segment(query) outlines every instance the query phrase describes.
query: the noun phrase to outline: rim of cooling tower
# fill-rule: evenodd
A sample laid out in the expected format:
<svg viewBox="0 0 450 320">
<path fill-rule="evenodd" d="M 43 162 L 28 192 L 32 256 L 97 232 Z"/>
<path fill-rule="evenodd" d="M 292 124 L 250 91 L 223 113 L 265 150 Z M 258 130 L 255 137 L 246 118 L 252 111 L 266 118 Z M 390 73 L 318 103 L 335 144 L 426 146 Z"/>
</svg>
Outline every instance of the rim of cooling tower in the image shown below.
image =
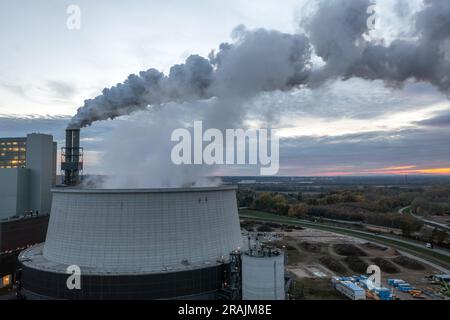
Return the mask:
<svg viewBox="0 0 450 320">
<path fill-rule="evenodd" d="M 214 191 L 221 191 L 236 190 L 239 188 L 236 186 L 221 186 L 217 187 L 192 187 L 170 188 L 143 188 L 111 189 L 85 189 L 78 187 L 70 187 L 56 188 L 52 189 L 52 193 L 90 193 L 94 194 L 115 193 L 131 193 L 129 194 L 138 193 L 178 193 L 191 192 Z"/>
<path fill-rule="evenodd" d="M 209 260 L 206 260 L 200 263 L 190 265 L 174 267 L 169 267 L 165 269 L 157 270 L 143 269 L 137 268 L 134 270 L 117 270 L 113 268 L 109 269 L 105 269 L 93 267 L 80 266 L 82 274 L 92 276 L 122 276 L 145 275 L 172 274 L 187 271 L 193 271 L 215 267 L 229 263 L 227 260 L 221 261 L 217 259 L 213 259 Z M 66 263 L 61 263 L 49 260 L 43 255 L 44 243 L 40 243 L 24 250 L 19 254 L 18 259 L 22 265 L 32 269 L 58 274 L 67 274 L 67 268 L 71 265 Z"/>
</svg>

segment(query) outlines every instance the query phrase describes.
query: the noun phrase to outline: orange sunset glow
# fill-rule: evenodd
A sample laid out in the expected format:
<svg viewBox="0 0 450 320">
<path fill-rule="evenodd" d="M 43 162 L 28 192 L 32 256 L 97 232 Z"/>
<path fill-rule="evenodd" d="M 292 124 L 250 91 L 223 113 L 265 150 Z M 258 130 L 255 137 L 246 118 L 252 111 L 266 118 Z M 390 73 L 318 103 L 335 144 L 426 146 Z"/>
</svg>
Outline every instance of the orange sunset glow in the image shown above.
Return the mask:
<svg viewBox="0 0 450 320">
<path fill-rule="evenodd" d="M 335 171 L 322 173 L 321 176 L 332 176 L 355 175 L 413 175 L 417 174 L 430 175 L 450 175 L 450 167 L 428 168 L 419 168 L 414 165 L 407 165 L 403 166 L 396 166 L 381 168 L 371 169 L 359 171 Z"/>
</svg>

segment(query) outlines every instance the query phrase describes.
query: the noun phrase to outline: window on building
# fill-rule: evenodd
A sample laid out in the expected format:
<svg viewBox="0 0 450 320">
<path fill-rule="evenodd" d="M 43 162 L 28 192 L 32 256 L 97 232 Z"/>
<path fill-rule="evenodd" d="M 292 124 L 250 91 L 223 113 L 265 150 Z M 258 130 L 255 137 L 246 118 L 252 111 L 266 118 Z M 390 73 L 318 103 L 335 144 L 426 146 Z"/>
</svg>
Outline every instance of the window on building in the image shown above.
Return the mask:
<svg viewBox="0 0 450 320">
<path fill-rule="evenodd" d="M 2 287 L 6 287 L 10 285 L 11 285 L 12 281 L 12 277 L 11 275 L 7 275 L 1 278 L 2 282 L 1 280 Z"/>
</svg>

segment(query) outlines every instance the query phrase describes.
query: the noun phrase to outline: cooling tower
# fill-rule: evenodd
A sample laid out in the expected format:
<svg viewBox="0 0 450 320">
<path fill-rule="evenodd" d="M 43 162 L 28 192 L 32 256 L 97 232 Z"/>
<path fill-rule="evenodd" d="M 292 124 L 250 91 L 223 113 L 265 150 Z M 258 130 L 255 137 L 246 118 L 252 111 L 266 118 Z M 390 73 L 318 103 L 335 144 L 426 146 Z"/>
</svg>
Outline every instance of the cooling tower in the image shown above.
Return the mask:
<svg viewBox="0 0 450 320">
<path fill-rule="evenodd" d="M 64 188 L 53 190 L 53 201 L 48 230 L 45 244 L 33 247 L 20 254 L 23 269 L 22 280 L 24 291 L 34 298 L 83 299 L 143 299 L 216 298 L 219 291 L 226 281 L 224 277 L 231 252 L 241 247 L 242 242 L 234 187 L 162 189 L 136 190 L 88 190 Z M 68 290 L 66 283 L 68 277 L 67 266 L 78 265 L 81 270 L 81 289 Z"/>
</svg>

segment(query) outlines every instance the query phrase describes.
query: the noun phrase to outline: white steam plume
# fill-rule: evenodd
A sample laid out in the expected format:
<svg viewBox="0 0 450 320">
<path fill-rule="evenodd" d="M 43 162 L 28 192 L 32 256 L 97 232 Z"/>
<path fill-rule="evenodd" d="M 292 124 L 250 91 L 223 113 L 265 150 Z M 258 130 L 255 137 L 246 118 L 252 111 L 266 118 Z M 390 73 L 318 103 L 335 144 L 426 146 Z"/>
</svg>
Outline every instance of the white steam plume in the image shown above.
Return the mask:
<svg viewBox="0 0 450 320">
<path fill-rule="evenodd" d="M 71 121 L 69 127 L 78 128 L 90 125 L 95 121 L 111 119 L 153 106 L 173 102 L 184 103 L 214 97 L 227 97 L 238 96 L 242 98 L 248 98 L 262 91 L 281 90 L 305 83 L 310 69 L 310 48 L 307 38 L 302 35 L 293 35 L 261 29 L 254 31 L 249 31 L 242 26 L 235 29 L 233 33 L 234 44 L 222 44 L 217 54 L 211 53 L 209 60 L 197 55 L 190 56 L 184 64 L 173 66 L 167 76 L 154 69 L 130 75 L 125 82 L 108 89 L 104 89 L 102 94 L 93 99 L 87 100 Z"/>
<path fill-rule="evenodd" d="M 373 41 L 366 39 L 369 32 L 366 10 L 373 1 L 367 0 L 334 0 L 332 1 L 321 1 L 316 14 L 302 23 L 317 54 L 325 61 L 325 65 L 316 72 L 310 80 L 320 82 L 335 78 L 347 79 L 357 77 L 369 80 L 383 80 L 389 85 L 396 87 L 402 86 L 406 80 L 412 80 L 430 83 L 448 96 L 450 88 L 450 0 L 424 0 L 425 7 L 415 17 L 414 34 L 415 38 L 410 40 L 395 40 L 387 46 L 377 41 Z"/>
<path fill-rule="evenodd" d="M 208 58 L 192 55 L 182 64 L 173 66 L 168 75 L 153 69 L 129 76 L 125 82 L 104 90 L 102 94 L 85 102 L 70 122 L 70 127 L 84 127 L 98 121 L 110 119 L 140 111 L 139 120 L 126 128 L 120 128 L 115 139 L 123 139 L 125 143 L 139 136 L 148 137 L 120 156 L 114 155 L 116 143 L 112 144 L 105 157 L 114 172 L 124 171 L 123 175 L 110 180 L 109 187 L 132 186 L 170 186 L 190 184 L 201 175 L 207 175 L 212 170 L 194 166 L 175 168 L 170 164 L 164 165 L 169 160 L 170 130 L 193 123 L 181 114 L 191 114 L 204 121 L 205 126 L 221 129 L 232 128 L 242 124 L 247 114 L 246 103 L 262 92 L 284 90 L 302 86 L 315 87 L 329 80 L 359 78 L 370 80 L 383 80 L 388 86 L 399 87 L 410 80 L 430 83 L 445 94 L 450 94 L 450 0 L 425 0 L 423 8 L 415 16 L 413 30 L 415 38 L 394 40 L 387 45 L 379 41 L 370 40 L 367 9 L 373 2 L 369 0 L 320 0 L 314 14 L 301 22 L 305 34 L 289 34 L 262 29 L 249 30 L 242 26 L 237 27 L 232 34 L 233 42 L 221 44 L 217 52 L 212 51 Z M 144 167 L 136 166 L 134 175 L 130 170 L 128 153 L 133 153 L 137 157 L 142 156 Z M 184 106 L 185 110 L 176 115 L 177 111 L 167 107 L 145 115 L 148 106 L 171 105 Z M 323 59 L 323 64 L 313 66 L 314 54 Z M 146 143 L 148 147 L 143 153 L 138 153 Z M 208 107 L 198 107 L 204 102 Z M 148 175 L 139 177 L 146 170 Z M 122 169 L 126 166 L 128 171 Z"/>
<path fill-rule="evenodd" d="M 417 14 L 415 21 L 415 40 L 395 40 L 388 46 L 368 40 L 367 9 L 371 4 L 371 0 L 320 0 L 317 12 L 308 21 L 301 21 L 307 34 L 289 34 L 261 29 L 250 31 L 241 26 L 233 31 L 233 43 L 222 43 L 218 52 L 210 55 L 209 60 L 197 55 L 190 56 L 184 64 L 172 66 L 168 76 L 154 69 L 130 75 L 125 82 L 104 90 L 102 94 L 93 99 L 86 100 L 70 123 L 69 127 L 84 127 L 96 121 L 111 119 L 154 105 L 159 105 L 171 102 L 191 102 L 203 98 L 231 96 L 250 97 L 262 91 L 282 90 L 301 85 L 313 85 L 335 78 L 346 79 L 356 77 L 371 80 L 383 80 L 390 84 L 398 86 L 410 79 L 428 82 L 448 94 L 450 86 L 450 2 L 446 0 L 425 0 L 425 8 Z M 316 69 L 312 69 L 311 56 L 312 50 L 325 61 L 325 66 Z"/>
</svg>

